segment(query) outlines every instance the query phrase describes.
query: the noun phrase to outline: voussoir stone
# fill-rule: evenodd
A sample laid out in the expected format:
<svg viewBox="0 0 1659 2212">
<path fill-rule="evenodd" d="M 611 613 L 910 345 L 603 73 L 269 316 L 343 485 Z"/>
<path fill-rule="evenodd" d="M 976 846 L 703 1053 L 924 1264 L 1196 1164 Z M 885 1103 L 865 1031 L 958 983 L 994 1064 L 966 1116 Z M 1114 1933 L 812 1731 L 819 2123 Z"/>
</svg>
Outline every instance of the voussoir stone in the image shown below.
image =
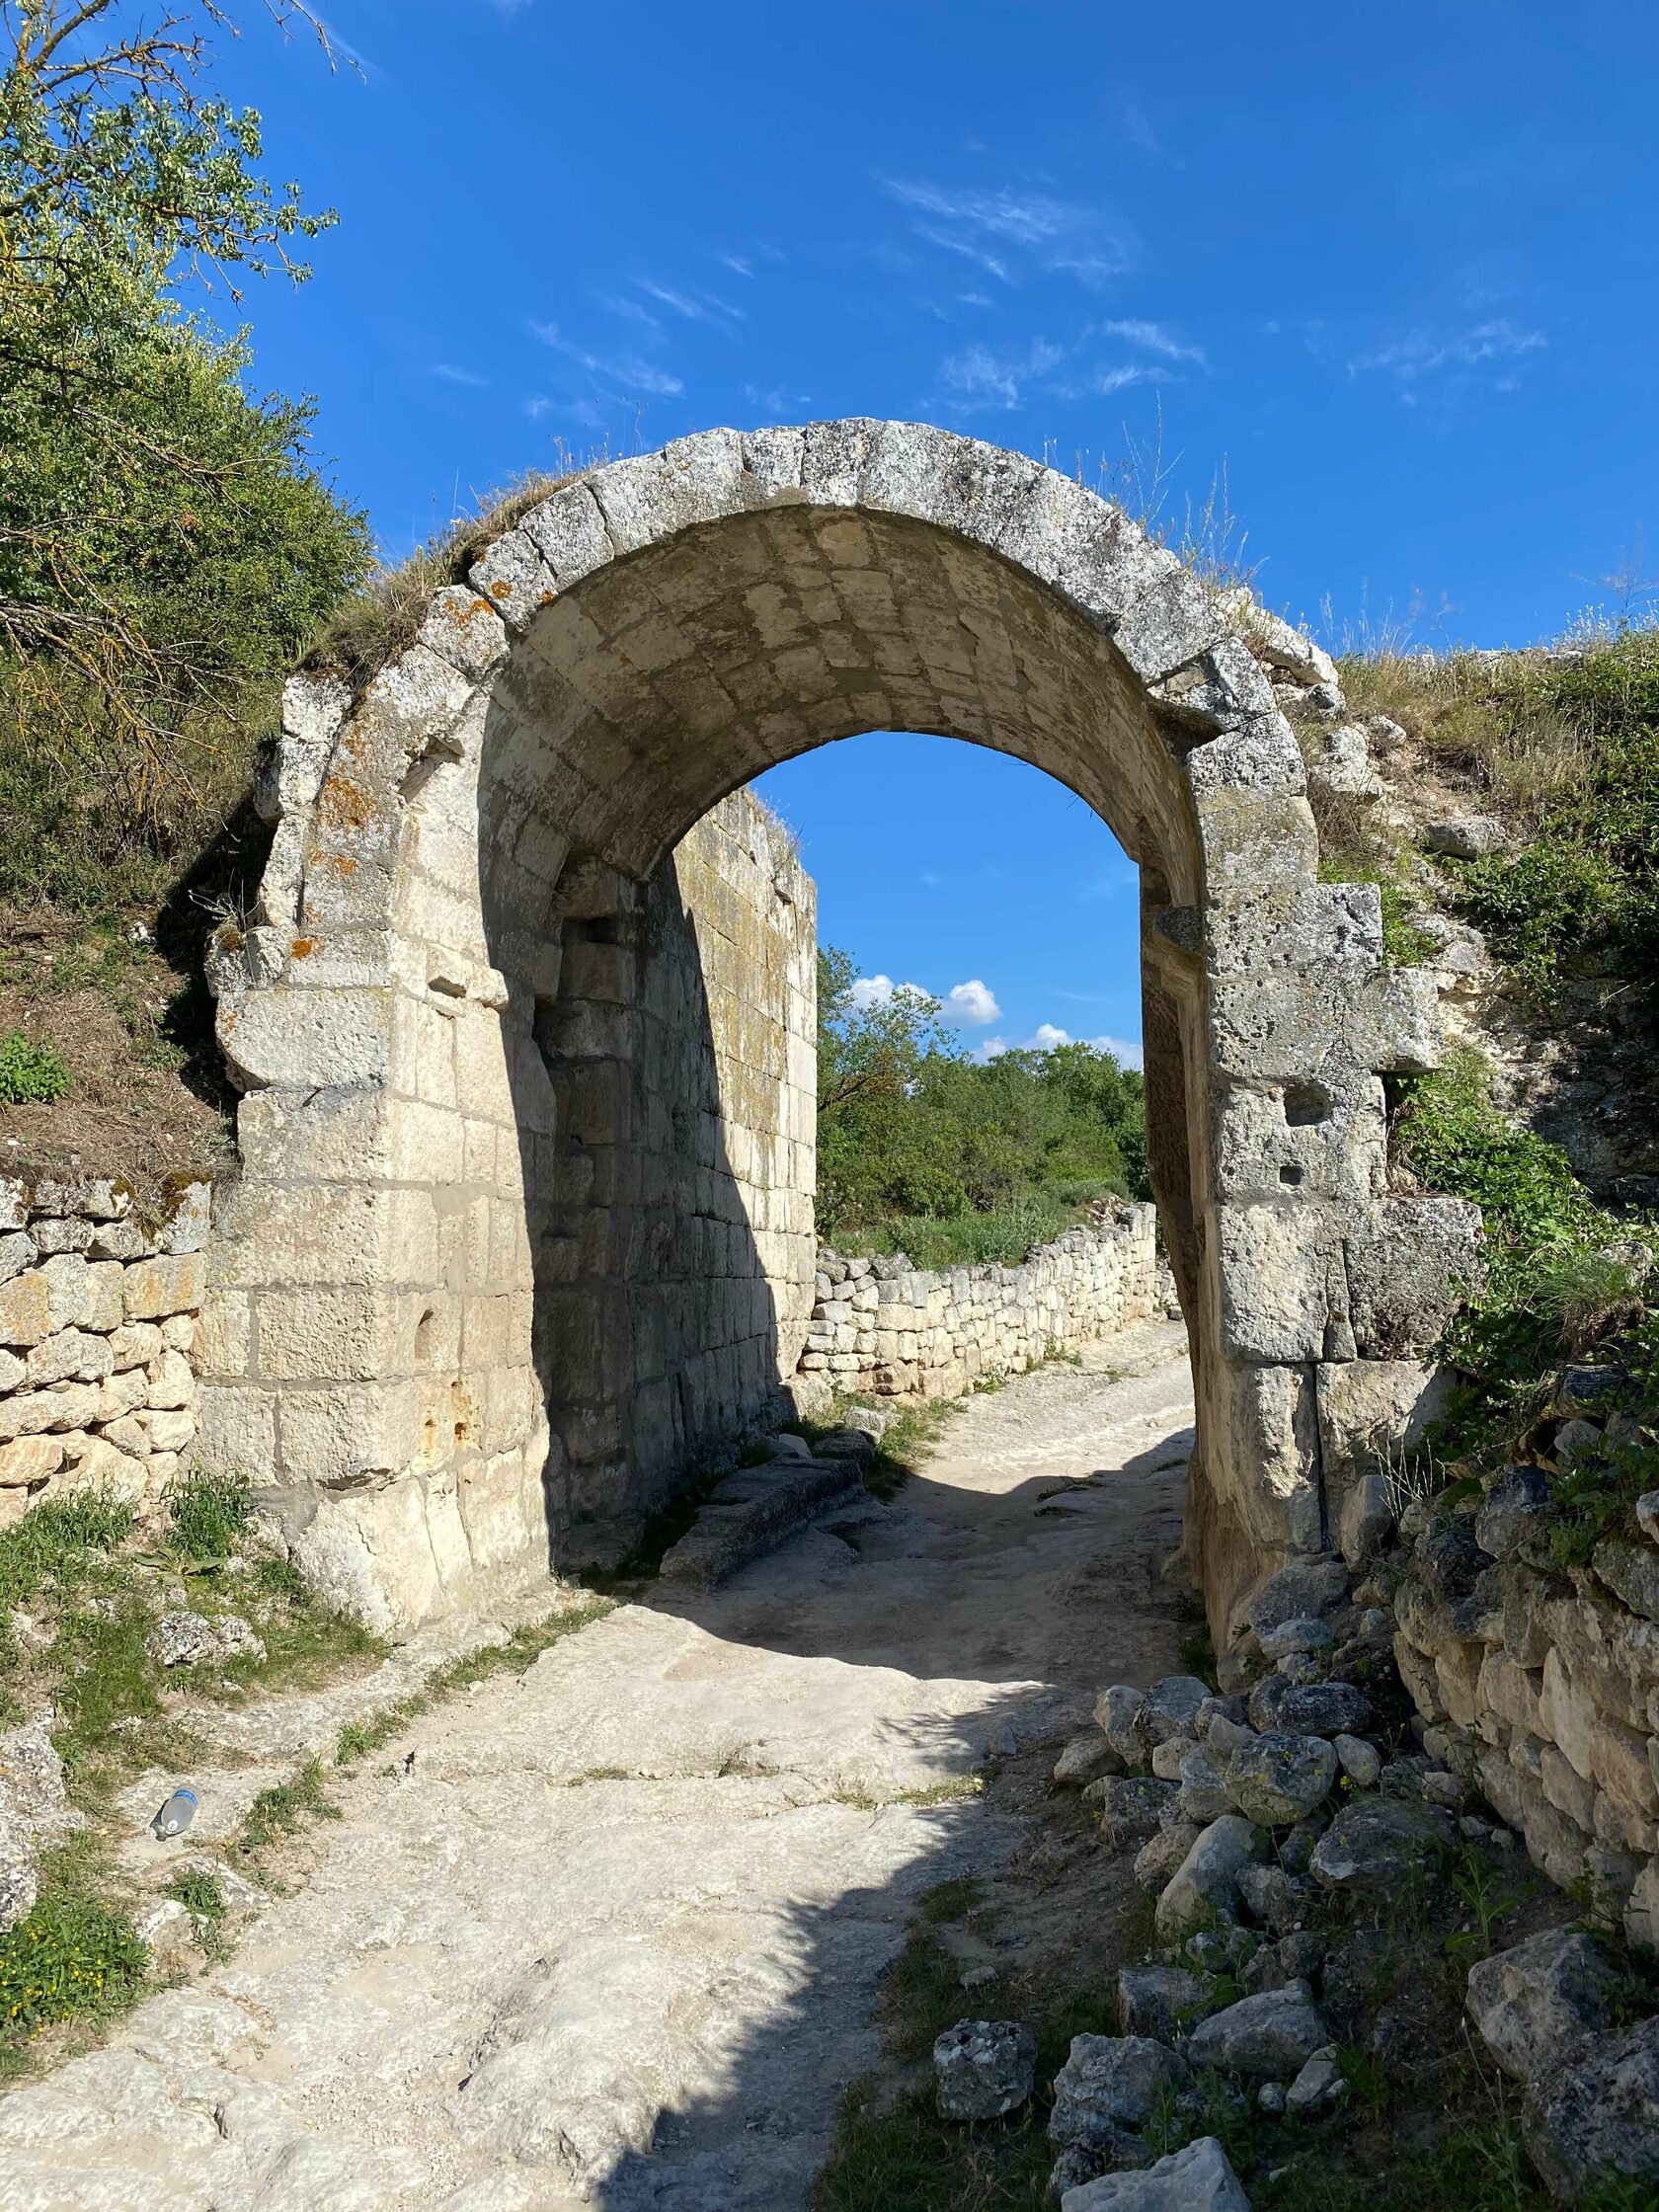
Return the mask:
<svg viewBox="0 0 1659 2212">
<path fill-rule="evenodd" d="M 1107 2174 L 1061 2195 L 1061 2212 L 1250 2212 L 1249 2202 L 1218 2139 L 1203 2137 L 1142 2171 Z"/>
<path fill-rule="evenodd" d="M 1473 1964 L 1468 1973 L 1466 2007 L 1471 2020 L 1498 2064 L 1513 2077 L 1530 2083 L 1550 2070 L 1586 2037 L 1607 2032 L 1614 2024 L 1623 1980 L 1604 1945 L 1592 1935 L 1563 1928 L 1548 1932 Z"/>
<path fill-rule="evenodd" d="M 1028 2100 L 1034 2081 L 1038 2042 L 1030 2029 L 1016 2022 L 970 2019 L 955 2023 L 934 2041 L 933 2054 L 939 2109 L 943 2117 L 964 2122 L 989 2121 L 1006 2115 Z"/>
<path fill-rule="evenodd" d="M 1212 2067 L 1223 2073 L 1260 2081 L 1293 2079 L 1304 2063 L 1332 2040 L 1330 2030 L 1304 1981 L 1242 1999 L 1204 2019 L 1190 2032 L 1185 2048 L 1189 2063 L 1196 2069 Z"/>
<path fill-rule="evenodd" d="M 1161 2101 L 1184 2087 L 1189 2077 L 1186 2063 L 1168 2046 L 1146 2035 L 1073 2037 L 1066 2061 L 1054 2080 L 1054 2104 L 1047 2133 L 1058 2144 L 1089 2143 L 1107 2138 L 1114 2129 L 1143 2127 L 1152 2118 Z"/>
<path fill-rule="evenodd" d="M 1290 1827 L 1324 1800 L 1336 1779 L 1339 1759 L 1332 1745 L 1319 1736 L 1271 1731 L 1231 1754 L 1224 1772 L 1225 1790 L 1238 1810 L 1248 1819 L 1268 1827 Z"/>
</svg>

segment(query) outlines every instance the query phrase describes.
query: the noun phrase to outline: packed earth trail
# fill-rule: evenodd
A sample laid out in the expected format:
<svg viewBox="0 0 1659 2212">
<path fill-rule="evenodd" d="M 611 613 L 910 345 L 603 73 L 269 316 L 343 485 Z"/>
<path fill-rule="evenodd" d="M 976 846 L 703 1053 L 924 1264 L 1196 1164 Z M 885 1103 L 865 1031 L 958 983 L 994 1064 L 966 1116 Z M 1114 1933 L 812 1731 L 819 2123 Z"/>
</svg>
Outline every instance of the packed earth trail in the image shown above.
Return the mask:
<svg viewBox="0 0 1659 2212">
<path fill-rule="evenodd" d="M 0 2198 L 15 2212 L 110 2212 L 163 2201 L 175 2212 L 565 2212 L 565 2207 L 777 2212 L 804 2205 L 831 2148 L 840 2091 L 881 2063 L 877 1978 L 900 1951 L 916 1900 L 947 1877 L 989 1876 L 1032 1844 L 1028 1825 L 979 1778 L 1024 1744 L 1056 1744 L 1087 1718 L 1100 1683 L 1166 1674 L 1175 1661 L 1174 1601 L 1158 1570 L 1177 1540 L 1193 1405 L 1183 1329 L 1156 1321 L 970 1400 L 897 1499 L 843 1510 L 712 1594 L 687 1597 L 656 1584 L 549 1651 L 521 1678 L 494 1677 L 415 1722 L 343 1792 L 344 1819 L 313 1834 L 309 1876 L 264 1909 L 229 1961 L 143 2004 L 105 2048 L 0 2100 Z"/>
</svg>

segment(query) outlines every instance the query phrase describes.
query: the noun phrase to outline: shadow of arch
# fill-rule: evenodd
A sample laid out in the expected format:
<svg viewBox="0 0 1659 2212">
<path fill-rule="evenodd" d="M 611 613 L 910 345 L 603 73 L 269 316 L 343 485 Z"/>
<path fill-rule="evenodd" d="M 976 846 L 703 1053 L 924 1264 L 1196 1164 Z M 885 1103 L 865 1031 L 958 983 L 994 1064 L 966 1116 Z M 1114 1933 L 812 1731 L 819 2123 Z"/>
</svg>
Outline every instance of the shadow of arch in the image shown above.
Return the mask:
<svg viewBox="0 0 1659 2212">
<path fill-rule="evenodd" d="M 278 825 L 256 930 L 220 961 L 220 1040 L 251 1096 L 240 1132 L 248 1166 L 235 1234 L 280 1246 L 283 1222 L 330 1190 L 355 1224 L 352 1254 L 304 1254 L 308 1315 L 292 1311 L 294 1284 L 254 1256 L 236 1288 L 250 1303 L 250 1358 L 205 1392 L 204 1434 L 269 1478 L 330 1490 L 316 1548 L 361 1605 L 407 1620 L 470 1599 L 479 1577 L 542 1547 L 546 1422 L 532 1346 L 535 1288 L 514 1134 L 537 1082 L 534 1028 L 567 901 L 596 867 L 644 888 L 693 823 L 763 767 L 873 727 L 944 734 L 1018 754 L 1084 798 L 1142 868 L 1153 1180 L 1193 1340 L 1200 1402 L 1186 1539 L 1220 1625 L 1264 1569 L 1329 1539 L 1319 1426 L 1332 1370 L 1432 1336 L 1468 1224 L 1443 1202 L 1396 1198 L 1386 1188 L 1382 1070 L 1433 1065 L 1439 1029 L 1431 980 L 1383 971 L 1376 887 L 1321 884 L 1299 748 L 1227 607 L 1115 508 L 1033 461 L 921 426 L 858 421 L 750 434 L 713 431 L 577 479 L 525 514 L 433 601 L 418 640 L 356 695 L 328 677 L 290 688 Z M 485 1473 L 423 1458 L 410 1319 L 434 1283 L 462 1307 L 458 1383 L 491 1411 Z M 453 1249 L 453 1215 L 481 1201 L 509 1217 L 484 1255 Z"/>
</svg>

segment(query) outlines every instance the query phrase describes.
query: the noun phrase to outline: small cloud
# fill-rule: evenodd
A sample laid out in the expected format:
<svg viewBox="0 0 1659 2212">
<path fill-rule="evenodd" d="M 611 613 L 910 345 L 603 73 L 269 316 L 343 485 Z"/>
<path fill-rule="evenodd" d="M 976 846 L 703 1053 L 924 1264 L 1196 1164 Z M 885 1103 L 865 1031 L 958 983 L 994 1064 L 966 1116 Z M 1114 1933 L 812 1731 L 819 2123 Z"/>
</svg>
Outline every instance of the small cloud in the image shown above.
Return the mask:
<svg viewBox="0 0 1659 2212">
<path fill-rule="evenodd" d="M 884 973 L 857 980 L 850 987 L 847 997 L 856 1010 L 865 1011 L 892 1003 L 896 997 L 907 994 L 919 997 L 931 996 L 921 987 L 912 983 L 897 983 Z"/>
<path fill-rule="evenodd" d="M 997 1020 L 1001 1010 L 991 990 L 980 979 L 972 979 L 951 988 L 946 994 L 944 1002 L 948 1017 L 963 1025 L 980 1026 Z"/>
<path fill-rule="evenodd" d="M 1461 332 L 1428 332 L 1416 329 L 1370 353 L 1355 356 L 1347 363 L 1350 376 L 1373 371 L 1392 376 L 1407 398 L 1411 388 L 1423 380 L 1440 375 L 1450 382 L 1467 382 L 1478 370 L 1494 363 L 1511 362 L 1545 348 L 1548 340 L 1541 331 L 1519 328 L 1506 317 L 1480 323 Z"/>
<path fill-rule="evenodd" d="M 1141 1041 L 1102 1035 L 1086 1040 L 1095 1050 L 1112 1053 L 1122 1066 L 1140 1070 L 1144 1066 L 1144 1048 Z"/>
<path fill-rule="evenodd" d="M 639 302 L 623 296 L 606 294 L 599 296 L 598 304 L 608 312 L 620 318 L 631 321 L 656 332 L 662 329 L 661 321 Z"/>
<path fill-rule="evenodd" d="M 744 320 L 744 312 L 709 294 L 687 293 L 652 280 L 636 279 L 637 287 L 660 304 L 687 320 L 720 326 L 723 320 Z"/>
<path fill-rule="evenodd" d="M 621 356 L 607 361 L 565 338 L 556 325 L 532 322 L 528 325 L 533 335 L 543 344 L 567 356 L 595 377 L 629 391 L 658 396 L 675 396 L 684 389 L 679 379 L 635 356 Z"/>
<path fill-rule="evenodd" d="M 1021 403 L 1021 385 L 1051 373 L 1066 357 L 1063 350 L 1039 338 L 1022 355 L 998 356 L 983 346 L 976 345 L 942 362 L 944 381 L 970 405 L 1017 409 Z"/>
<path fill-rule="evenodd" d="M 1070 1036 L 1064 1028 L 1046 1022 L 1039 1025 L 1029 1041 L 1028 1049 L 1039 1051 L 1049 1051 L 1072 1042 Z"/>
<path fill-rule="evenodd" d="M 746 278 L 753 278 L 753 267 L 751 262 L 741 256 L 721 251 L 716 257 L 722 265 L 740 276 Z"/>
<path fill-rule="evenodd" d="M 486 383 L 484 378 L 466 369 L 447 362 L 434 362 L 430 368 L 430 373 L 435 378 L 459 386 L 471 388 L 484 388 Z"/>
<path fill-rule="evenodd" d="M 969 1057 L 978 1065 L 987 1065 L 1005 1054 L 1010 1048 L 1006 1040 L 999 1038 L 990 1038 L 983 1041 Z"/>
<path fill-rule="evenodd" d="M 1175 361 L 1205 365 L 1205 356 L 1203 348 L 1180 341 L 1166 326 L 1149 320 L 1124 319 L 1103 322 L 1099 327 L 1102 332 Z"/>
<path fill-rule="evenodd" d="M 924 180 L 881 179 L 887 194 L 915 212 L 914 231 L 924 240 L 973 261 L 1002 282 L 1013 282 L 1010 255 L 1027 255 L 1049 272 L 1071 274 L 1092 286 L 1129 267 L 1128 248 L 1093 209 L 1038 192 L 1015 189 L 949 188 Z"/>
</svg>

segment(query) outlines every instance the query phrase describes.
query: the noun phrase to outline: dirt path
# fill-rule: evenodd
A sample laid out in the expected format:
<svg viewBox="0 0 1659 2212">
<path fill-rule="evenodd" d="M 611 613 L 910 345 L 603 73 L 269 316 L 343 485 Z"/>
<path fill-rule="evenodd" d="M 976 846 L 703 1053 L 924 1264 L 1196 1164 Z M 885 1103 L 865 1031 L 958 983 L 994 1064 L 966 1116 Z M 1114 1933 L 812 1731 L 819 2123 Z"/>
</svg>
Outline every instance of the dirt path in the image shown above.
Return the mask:
<svg viewBox="0 0 1659 2212">
<path fill-rule="evenodd" d="M 346 1819 L 320 1835 L 306 1886 L 263 1912 L 228 1964 L 144 2004 L 109 2048 L 0 2101 L 0 2200 L 15 2212 L 167 2205 L 170 2212 L 555 2212 L 590 2204 L 614 2212 L 791 2212 L 827 2156 L 839 2089 L 878 2062 L 874 1990 L 919 1894 L 950 1875 L 993 1872 L 1030 1840 L 976 1780 L 988 1758 L 1066 1733 L 1106 1680 L 1156 1676 L 1174 1663 L 1174 1630 L 1156 1565 L 1176 1540 L 1192 1403 L 1181 1329 L 1153 1323 L 1104 1343 L 1078 1370 L 1059 1366 L 973 1400 L 897 1503 L 803 1537 L 709 1598 L 630 1604 L 546 1654 L 521 1680 L 494 1679 L 418 1722 L 345 1796 Z"/>
</svg>

